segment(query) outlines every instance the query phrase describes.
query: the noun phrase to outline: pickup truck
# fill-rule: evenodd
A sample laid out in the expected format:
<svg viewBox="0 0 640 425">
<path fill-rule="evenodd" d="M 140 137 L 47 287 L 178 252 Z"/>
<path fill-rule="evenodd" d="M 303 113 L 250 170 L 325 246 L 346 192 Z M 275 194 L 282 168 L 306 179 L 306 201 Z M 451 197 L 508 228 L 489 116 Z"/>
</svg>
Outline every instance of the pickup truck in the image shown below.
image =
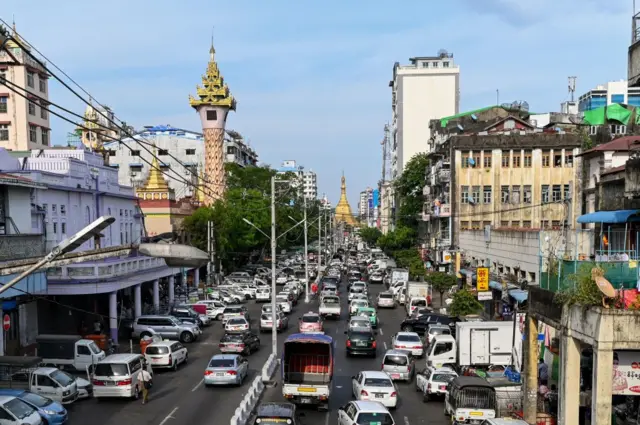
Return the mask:
<svg viewBox="0 0 640 425">
<path fill-rule="evenodd" d="M 40 335 L 36 337 L 38 355 L 42 358 L 42 365 L 57 367 L 61 369 L 75 369 L 73 370 L 84 372 L 89 365 L 96 364 L 107 356 L 105 352 L 99 348 L 93 340 L 82 339 L 80 336 L 68 335 Z"/>
<path fill-rule="evenodd" d="M 338 296 L 333 295 L 330 295 L 322 297 L 319 308 L 319 313 L 322 318 L 327 318 L 329 317 L 339 319 L 341 314 L 340 299 Z"/>
<path fill-rule="evenodd" d="M 284 343 L 282 366 L 283 397 L 294 403 L 304 405 L 315 405 L 321 410 L 328 410 L 333 380 L 334 354 L 334 342 L 330 336 L 322 334 L 299 334 L 290 335 Z"/>
</svg>

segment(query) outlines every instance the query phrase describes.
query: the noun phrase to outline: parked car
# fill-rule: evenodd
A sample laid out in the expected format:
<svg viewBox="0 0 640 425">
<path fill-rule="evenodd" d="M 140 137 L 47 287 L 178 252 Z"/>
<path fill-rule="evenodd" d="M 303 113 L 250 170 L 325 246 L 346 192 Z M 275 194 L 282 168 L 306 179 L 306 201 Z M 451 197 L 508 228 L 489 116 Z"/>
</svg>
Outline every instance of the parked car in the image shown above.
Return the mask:
<svg viewBox="0 0 640 425">
<path fill-rule="evenodd" d="M 250 330 L 250 322 L 244 317 L 232 317 L 226 321 L 224 329 L 226 333 L 242 333 L 246 331 Z"/>
<path fill-rule="evenodd" d="M 220 351 L 223 353 L 235 353 L 248 355 L 260 349 L 260 340 L 258 336 L 248 331 L 238 334 L 225 334 L 221 339 L 219 345 Z"/>
<path fill-rule="evenodd" d="M 141 316 L 134 320 L 132 334 L 134 338 L 141 338 L 150 337 L 157 334 L 166 339 L 177 339 L 184 343 L 189 343 L 195 341 L 202 333 L 199 327 L 193 324 L 183 322 L 172 316 L 154 315 Z"/>
<path fill-rule="evenodd" d="M 273 327 L 273 316 L 271 312 L 267 313 L 262 313 L 260 320 L 260 332 L 272 331 Z M 288 317 L 284 313 L 278 312 L 276 318 L 277 321 L 276 326 L 278 332 L 288 328 Z"/>
<path fill-rule="evenodd" d="M 266 287 L 258 287 L 256 291 L 256 302 L 266 302 L 270 301 L 271 297 L 271 292 L 270 288 Z"/>
<path fill-rule="evenodd" d="M 36 410 L 46 425 L 65 425 L 68 420 L 68 412 L 62 405 L 50 399 L 28 391 L 16 389 L 0 389 L 0 397 L 15 397 L 21 400 Z"/>
<path fill-rule="evenodd" d="M 42 419 L 37 409 L 19 398 L 14 396 L 0 396 L 0 417 L 3 422 L 12 425 L 42 425 Z"/>
<path fill-rule="evenodd" d="M 204 386 L 209 387 L 215 385 L 241 385 L 248 374 L 248 369 L 249 365 L 248 361 L 245 357 L 235 354 L 217 354 L 211 358 L 204 372 Z"/>
<path fill-rule="evenodd" d="M 144 355 L 149 364 L 150 364 L 155 368 L 172 368 L 174 371 L 177 370 L 179 365 L 187 362 L 188 356 L 188 350 L 180 342 L 174 341 L 161 341 L 153 342 L 146 347 Z"/>
</svg>

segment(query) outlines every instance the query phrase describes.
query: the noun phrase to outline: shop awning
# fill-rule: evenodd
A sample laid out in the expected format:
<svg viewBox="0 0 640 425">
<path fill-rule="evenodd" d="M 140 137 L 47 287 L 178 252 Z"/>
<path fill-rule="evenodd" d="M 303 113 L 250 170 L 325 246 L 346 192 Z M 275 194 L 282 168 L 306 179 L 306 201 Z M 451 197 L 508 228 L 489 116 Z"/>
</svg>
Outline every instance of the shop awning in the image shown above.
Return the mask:
<svg viewBox="0 0 640 425">
<path fill-rule="evenodd" d="M 519 289 L 513 289 L 508 292 L 508 293 L 511 297 L 515 299 L 518 303 L 522 303 L 528 300 L 528 291 Z"/>
<path fill-rule="evenodd" d="M 599 211 L 592 213 L 586 214 L 578 217 L 577 222 L 580 223 L 606 223 L 610 224 L 621 223 L 626 223 L 630 217 L 634 216 L 640 212 L 640 210 L 617 210 L 615 211 Z"/>
<path fill-rule="evenodd" d="M 499 290 L 497 291 L 502 291 L 503 287 L 501 283 L 494 281 L 490 281 L 489 283 L 489 287 L 492 289 Z"/>
</svg>

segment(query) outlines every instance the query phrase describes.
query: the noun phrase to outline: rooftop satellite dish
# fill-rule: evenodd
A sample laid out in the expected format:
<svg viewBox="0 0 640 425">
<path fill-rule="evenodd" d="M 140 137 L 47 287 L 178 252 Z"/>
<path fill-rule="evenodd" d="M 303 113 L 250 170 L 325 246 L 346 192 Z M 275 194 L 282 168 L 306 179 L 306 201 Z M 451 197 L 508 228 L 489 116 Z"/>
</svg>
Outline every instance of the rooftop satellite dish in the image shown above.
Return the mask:
<svg viewBox="0 0 640 425">
<path fill-rule="evenodd" d="M 445 49 L 440 49 L 438 52 L 438 56 L 441 57 L 446 57 L 448 55 L 448 51 Z"/>
<path fill-rule="evenodd" d="M 614 288 L 610 282 L 604 277 L 604 270 L 599 267 L 595 267 L 591 270 L 592 278 L 596 284 L 598 288 L 603 294 L 603 300 L 602 300 L 604 308 L 609 308 L 606 302 L 607 298 L 611 299 L 616 297 L 616 292 Z"/>
</svg>

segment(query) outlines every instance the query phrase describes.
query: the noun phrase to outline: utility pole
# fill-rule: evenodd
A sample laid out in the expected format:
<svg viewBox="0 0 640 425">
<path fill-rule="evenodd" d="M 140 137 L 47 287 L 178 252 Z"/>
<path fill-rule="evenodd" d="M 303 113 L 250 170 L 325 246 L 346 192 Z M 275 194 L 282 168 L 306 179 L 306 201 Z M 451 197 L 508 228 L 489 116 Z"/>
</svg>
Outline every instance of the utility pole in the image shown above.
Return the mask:
<svg viewBox="0 0 640 425">
<path fill-rule="evenodd" d="M 309 284 L 308 261 L 308 233 L 307 210 L 307 199 L 306 195 L 303 195 L 304 207 L 304 214 L 303 218 L 304 222 L 304 248 L 305 270 L 305 303 L 310 303 L 309 292 Z"/>
<path fill-rule="evenodd" d="M 207 251 L 209 255 L 209 260 L 207 264 L 207 286 L 211 286 L 212 282 L 212 278 L 214 271 L 214 266 L 213 264 L 215 259 L 214 254 L 215 256 L 214 249 L 213 222 L 208 220 L 207 225 Z"/>
<path fill-rule="evenodd" d="M 318 273 L 319 275 L 321 271 L 322 259 L 322 215 L 323 211 L 322 210 L 323 206 L 320 206 L 319 216 L 318 233 Z"/>
<path fill-rule="evenodd" d="M 275 176 L 271 176 L 271 258 L 272 277 L 271 288 L 271 303 L 272 325 L 272 352 L 277 359 L 278 335 L 277 322 L 276 289 L 276 246 L 277 242 L 276 235 L 276 221 L 275 198 L 275 182 L 276 184 Z"/>
</svg>

